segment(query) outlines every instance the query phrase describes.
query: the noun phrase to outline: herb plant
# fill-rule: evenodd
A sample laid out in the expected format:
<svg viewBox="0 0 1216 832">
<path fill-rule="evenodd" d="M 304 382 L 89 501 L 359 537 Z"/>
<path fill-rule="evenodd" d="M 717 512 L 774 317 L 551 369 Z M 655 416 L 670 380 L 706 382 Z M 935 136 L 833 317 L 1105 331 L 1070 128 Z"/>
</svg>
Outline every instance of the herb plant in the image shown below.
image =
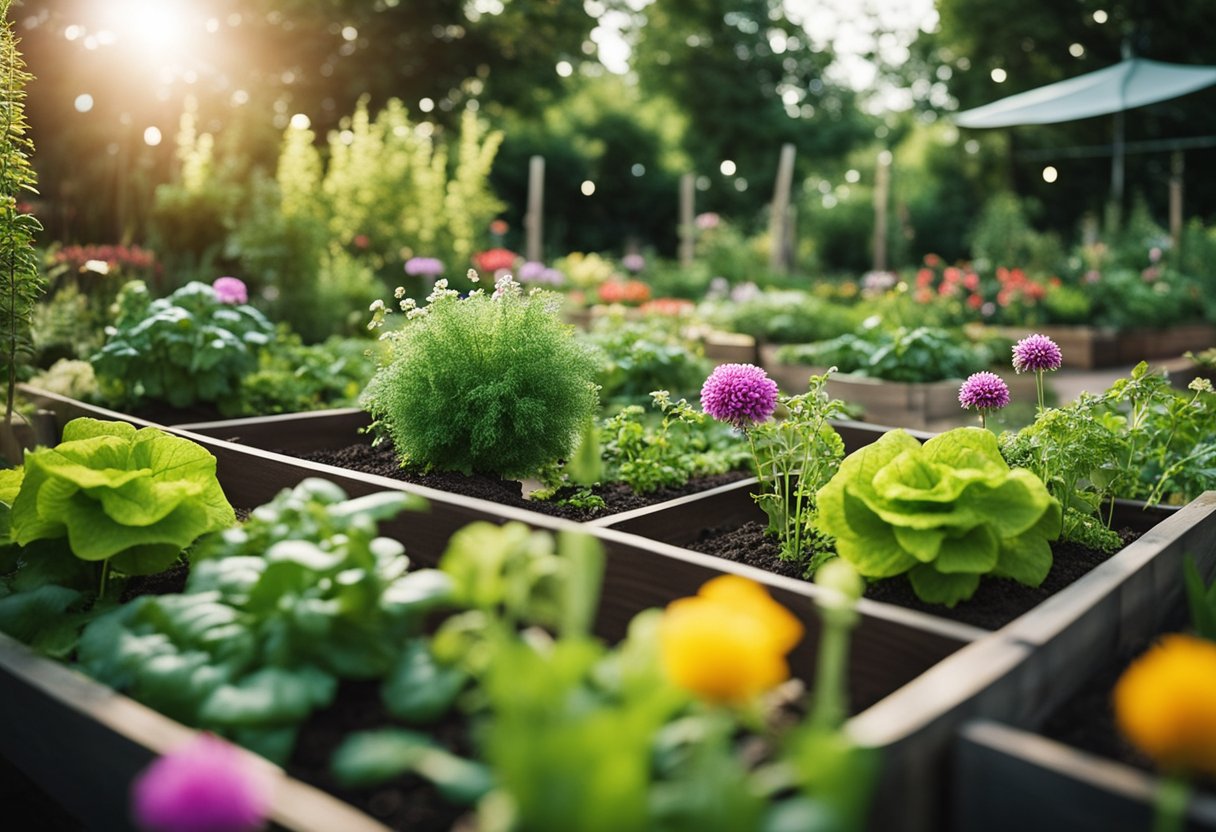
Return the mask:
<svg viewBox="0 0 1216 832">
<path fill-rule="evenodd" d="M 328 481 L 309 479 L 254 511 L 248 522 L 205 540 L 196 551 L 184 595 L 142 596 L 89 624 L 81 639 L 79 657 L 85 672 L 176 719 L 223 734 L 278 762 L 288 758 L 299 725 L 311 712 L 332 702 L 339 678 L 367 679 L 385 677 L 421 630 L 427 613 L 450 598 L 451 582 L 434 570 L 407 571 L 408 559 L 399 543 L 376 535 L 378 522 L 418 502 L 400 491 L 375 494 L 349 501 L 342 490 Z"/>
<path fill-rule="evenodd" d="M 985 430 L 971 427 L 952 430 L 932 438 L 923 445 L 903 430 L 892 431 L 846 458 L 831 481 L 818 492 L 818 528 L 836 539 L 837 553 L 870 579 L 907 574 L 919 599 L 952 606 L 971 597 L 984 574 L 1008 578 L 1037 587 L 1051 569 L 1052 555 L 1048 542 L 1059 536 L 1061 508 L 1038 477 L 1026 469 L 1010 469 L 1000 454 L 995 436 Z"/>
<path fill-rule="evenodd" d="M 152 300 L 144 283 L 134 280 L 122 288 L 117 302 L 118 314 L 104 347 L 91 359 L 104 394 L 117 401 L 133 405 L 148 400 L 166 402 L 175 407 L 186 407 L 202 402 L 215 403 L 224 414 L 238 411 L 241 380 L 258 367 L 258 350 L 269 343 L 274 328 L 260 312 L 247 305 L 232 305 L 221 302 L 212 286 L 192 281 L 166 298 Z"/>
<path fill-rule="evenodd" d="M 825 389 L 830 372 L 810 377 L 806 394 L 778 398 L 786 414 L 784 419 L 759 423 L 747 431 L 754 458 L 760 491 L 753 496 L 768 518 L 768 533 L 779 539 L 781 559 L 803 562 L 808 577 L 831 555 L 830 543 L 816 531 L 814 520 L 818 507 L 817 493 L 835 474 L 845 454 L 844 442 L 829 421 L 844 416 L 844 403 L 829 397 Z"/>
<path fill-rule="evenodd" d="M 670 390 L 676 398 L 694 393 L 709 370 L 698 345 L 678 335 L 670 324 L 656 320 L 628 321 L 615 316 L 610 316 L 596 322 L 585 339 L 601 351 L 603 360 L 596 379 L 601 388 L 600 395 L 607 402 L 634 404 L 644 403 L 652 390 Z"/>
<path fill-rule="evenodd" d="M 20 462 L 21 449 L 12 433 L 15 390 L 19 365 L 32 351 L 30 328 L 35 302 L 44 287 L 34 247 L 34 235 L 43 228 L 33 215 L 20 209 L 19 203 L 25 193 L 36 193 L 36 175 L 30 160 L 34 150 L 24 112 L 25 86 L 32 78 L 17 47 L 17 39 L 8 16 L 12 0 L 0 0 L 0 152 L 0 358 L 4 365 L 7 385 L 3 442 L 3 450 L 10 463 Z"/>
<path fill-rule="evenodd" d="M 390 349 L 363 395 L 363 405 L 375 419 L 375 427 L 391 439 L 404 464 L 433 469 L 491 473 L 515 477 L 531 475 L 547 463 L 569 456 L 584 425 L 595 415 L 597 396 L 593 380 L 597 364 L 590 350 L 573 338 L 572 329 L 558 318 L 554 295 L 536 291 L 526 294 L 507 276 L 490 295 L 479 289 L 462 299 L 441 279 L 423 307 L 417 307 L 411 298 L 400 302 L 406 318 L 401 327 L 384 334 Z M 386 309 L 377 302 L 372 327 L 382 324 Z"/>
</svg>

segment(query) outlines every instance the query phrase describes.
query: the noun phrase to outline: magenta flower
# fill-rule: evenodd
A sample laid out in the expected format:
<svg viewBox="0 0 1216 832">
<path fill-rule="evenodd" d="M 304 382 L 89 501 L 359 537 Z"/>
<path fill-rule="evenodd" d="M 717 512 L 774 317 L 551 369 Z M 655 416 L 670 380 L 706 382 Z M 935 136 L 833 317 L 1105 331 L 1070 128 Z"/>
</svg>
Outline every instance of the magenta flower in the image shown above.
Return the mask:
<svg viewBox="0 0 1216 832">
<path fill-rule="evenodd" d="M 975 408 L 979 410 L 985 410 L 1001 408 L 1007 406 L 1010 401 L 1010 394 L 1006 383 L 996 374 L 984 371 L 975 373 L 968 377 L 959 390 L 959 400 L 962 408 Z"/>
<path fill-rule="evenodd" d="M 768 419 L 775 410 L 778 392 L 777 384 L 760 368 L 749 364 L 723 364 L 716 367 L 704 383 L 701 392 L 701 402 L 703 410 L 712 417 L 741 429 Z"/>
<path fill-rule="evenodd" d="M 223 276 L 218 278 L 213 282 L 212 287 L 219 301 L 225 304 L 245 304 L 248 300 L 248 296 L 246 284 L 238 278 L 230 276 Z"/>
<path fill-rule="evenodd" d="M 138 827 L 146 832 L 249 832 L 263 828 L 270 809 L 273 783 L 268 769 L 240 749 L 212 735 L 200 734 L 193 741 L 160 757 L 141 773 L 132 785 L 132 813 Z"/>
<path fill-rule="evenodd" d="M 982 426 L 986 426 L 986 415 L 988 410 L 997 409 L 1007 406 L 1010 402 L 1010 394 L 1006 383 L 996 374 L 984 371 L 975 373 L 968 377 L 961 387 L 959 393 L 959 400 L 962 408 L 975 408 L 979 412 Z"/>
<path fill-rule="evenodd" d="M 1060 348 L 1050 337 L 1036 333 L 1020 340 L 1012 347 L 1013 367 L 1017 373 L 1051 371 L 1059 369 L 1062 363 L 1062 354 Z"/>
<path fill-rule="evenodd" d="M 438 276 L 442 274 L 444 270 L 444 266 L 442 262 L 435 258 L 425 257 L 412 257 L 405 263 L 404 268 L 406 274 L 412 276 Z"/>
</svg>

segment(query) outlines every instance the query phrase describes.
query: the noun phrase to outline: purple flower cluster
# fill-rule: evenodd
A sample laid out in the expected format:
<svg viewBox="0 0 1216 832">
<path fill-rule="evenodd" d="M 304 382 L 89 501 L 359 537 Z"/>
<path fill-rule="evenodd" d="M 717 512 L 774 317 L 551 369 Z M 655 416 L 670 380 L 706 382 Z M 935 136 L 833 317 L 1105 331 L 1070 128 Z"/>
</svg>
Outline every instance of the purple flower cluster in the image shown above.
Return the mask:
<svg viewBox="0 0 1216 832">
<path fill-rule="evenodd" d="M 229 743 L 208 734 L 200 734 L 190 743 L 160 757 L 141 773 L 132 786 L 132 812 L 137 825 L 148 832 L 251 832 L 262 828 L 269 812 L 273 785 L 268 770 L 260 765 L 249 755 Z"/>
<path fill-rule="evenodd" d="M 1017 373 L 1030 372 L 1053 371 L 1059 369 L 1062 363 L 1062 353 L 1057 344 L 1049 337 L 1035 333 L 1019 341 L 1012 347 L 1013 367 Z"/>
<path fill-rule="evenodd" d="M 624 256 L 621 261 L 623 266 L 630 272 L 635 274 L 642 271 L 645 267 L 646 263 L 645 258 L 641 255 L 636 253 L 632 253 Z"/>
<path fill-rule="evenodd" d="M 545 284 L 555 286 L 559 286 L 564 283 L 565 277 L 559 270 L 547 267 L 543 263 L 536 261 L 526 261 L 516 271 L 515 277 L 522 283 L 539 284 Z"/>
<path fill-rule="evenodd" d="M 983 411 L 1005 407 L 1010 403 L 1010 393 L 1007 385 L 999 376 L 993 373 L 984 371 L 975 373 L 968 377 L 959 390 L 959 400 L 962 408 L 974 408 Z"/>
<path fill-rule="evenodd" d="M 219 302 L 226 304 L 244 304 L 248 302 L 248 296 L 246 284 L 238 278 L 230 276 L 223 276 L 218 278 L 213 282 L 212 287 L 215 292 Z"/>
<path fill-rule="evenodd" d="M 425 257 L 413 257 L 406 261 L 404 268 L 406 274 L 412 276 L 438 276 L 442 274 L 444 270 L 444 266 L 442 262 L 435 258 Z"/>
<path fill-rule="evenodd" d="M 776 406 L 778 391 L 777 385 L 761 368 L 748 364 L 723 364 L 716 367 L 704 383 L 701 392 L 702 409 L 712 417 L 741 429 L 764 421 L 772 415 Z"/>
</svg>

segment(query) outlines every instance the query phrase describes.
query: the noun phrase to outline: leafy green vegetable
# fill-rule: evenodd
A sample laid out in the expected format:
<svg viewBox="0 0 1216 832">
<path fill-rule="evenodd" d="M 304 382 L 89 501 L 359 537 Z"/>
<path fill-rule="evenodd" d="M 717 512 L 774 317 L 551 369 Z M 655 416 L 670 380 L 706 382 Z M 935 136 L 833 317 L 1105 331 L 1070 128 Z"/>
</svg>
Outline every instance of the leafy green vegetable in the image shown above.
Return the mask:
<svg viewBox="0 0 1216 832">
<path fill-rule="evenodd" d="M 274 328 L 259 311 L 250 306 L 221 303 L 212 287 L 200 282 L 190 282 L 166 298 L 152 300 L 143 281 L 133 281 L 122 288 L 116 303 L 119 313 L 105 346 L 91 359 L 104 395 L 123 403 L 136 404 L 148 399 L 166 402 L 175 407 L 187 407 L 198 402 L 215 403 L 223 413 L 238 411 L 241 379 L 258 368 L 258 350 L 269 343 Z"/>
<path fill-rule="evenodd" d="M 978 367 L 992 366 L 997 352 L 986 344 L 969 341 L 966 337 L 946 329 L 922 326 L 909 329 L 902 327 L 890 331 L 877 328 L 866 328 L 825 341 L 809 344 L 783 347 L 778 353 L 778 360 L 820 366 L 837 366 L 838 372 L 901 382 L 928 382 L 965 378 Z"/>
<path fill-rule="evenodd" d="M 399 542 L 376 536 L 377 522 L 419 502 L 403 492 L 389 492 L 346 501 L 344 491 L 331 483 L 310 478 L 254 511 L 248 523 L 203 540 L 195 554 L 185 595 L 142 596 L 89 624 L 81 639 L 79 657 L 85 671 L 176 719 L 228 735 L 278 761 L 290 753 L 297 725 L 314 710 L 330 703 L 340 678 L 377 679 L 388 674 L 423 627 L 425 615 L 450 599 L 451 583 L 435 570 L 407 571 L 408 561 Z"/>
<path fill-rule="evenodd" d="M 918 598 L 951 606 L 973 595 L 983 574 L 1005 577 L 1036 587 L 1050 571 L 1052 556 L 1048 542 L 1059 535 L 1061 507 L 1036 475 L 1024 469 L 1010 469 L 1001 456 L 994 435 L 980 428 L 968 427 L 947 431 L 922 445 L 903 430 L 892 431 L 846 458 L 831 481 L 818 492 L 818 528 L 836 538 L 838 553 L 868 578 L 883 578 L 907 573 Z"/>
<path fill-rule="evenodd" d="M 433 739 L 422 734 L 401 729 L 388 729 L 380 731 L 358 733 L 348 737 L 335 753 L 332 767 L 339 781 L 348 786 L 373 785 L 408 772 L 417 773 L 434 783 L 445 798 L 453 802 L 464 804 L 472 803 L 489 791 L 493 785 L 490 771 L 485 766 L 454 755 L 437 745 Z"/>
<path fill-rule="evenodd" d="M 12 537 L 19 545 L 66 536 L 75 556 L 88 561 L 110 560 L 114 567 L 128 574 L 149 574 L 164 570 L 200 535 L 230 526 L 236 519 L 215 477 L 216 459 L 200 445 L 151 427 L 137 430 L 130 424 L 82 418 L 68 423 L 59 446 L 31 451 L 26 457 L 24 478 L 11 510 Z"/>
</svg>

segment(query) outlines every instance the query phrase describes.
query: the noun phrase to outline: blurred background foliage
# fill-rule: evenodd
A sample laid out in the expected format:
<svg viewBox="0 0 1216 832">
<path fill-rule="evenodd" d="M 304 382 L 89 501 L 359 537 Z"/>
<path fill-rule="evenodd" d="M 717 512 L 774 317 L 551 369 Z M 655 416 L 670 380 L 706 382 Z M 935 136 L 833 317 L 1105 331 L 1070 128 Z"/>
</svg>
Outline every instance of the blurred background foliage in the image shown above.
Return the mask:
<svg viewBox="0 0 1216 832">
<path fill-rule="evenodd" d="M 1009 234 L 1056 236 L 1065 250 L 1080 240 L 1086 217 L 1101 219 L 1109 191 L 1109 157 L 1069 157 L 1067 148 L 1110 144 L 1111 118 L 996 131 L 958 130 L 949 113 L 1114 63 L 1126 44 L 1139 56 L 1184 63 L 1216 65 L 1216 0 L 939 0 L 924 30 L 896 37 L 878 2 L 854 13 L 867 19 L 878 76 L 860 86 L 840 69 L 829 32 L 803 26 L 808 4 L 767 0 L 145 0 L 26 0 L 13 14 L 34 81 L 28 104 L 43 195 L 34 207 L 47 228 L 44 242 L 146 244 L 156 250 L 170 286 L 228 271 L 281 292 L 274 300 L 309 338 L 325 335 L 306 312 L 325 295 L 282 296 L 283 287 L 322 282 L 338 293 L 358 296 L 370 274 L 389 282 L 409 255 L 444 258 L 450 275 L 463 274 L 469 251 L 495 244 L 522 249 L 529 156 L 546 157 L 545 260 L 574 251 L 676 253 L 678 179 L 684 172 L 697 175 L 697 211 L 719 214 L 740 243 L 734 254 L 719 246 L 726 270 L 763 270 L 767 212 L 781 144 L 795 144 L 796 272 L 856 274 L 872 266 L 876 158 L 891 152 L 890 266 L 907 267 L 934 251 L 950 262 L 975 257 L 982 208 L 994 195 L 1011 194 L 1017 205 L 987 224 L 1011 223 Z M 1128 140 L 1216 136 L 1216 89 L 1138 110 L 1128 121 Z M 1168 152 L 1128 156 L 1125 218 L 1136 207 L 1159 231 L 1167 219 Z M 1186 152 L 1186 216 L 1207 222 L 1216 211 L 1215 149 Z M 400 101 L 391 130 L 407 131 L 412 145 L 389 152 L 354 139 L 361 111 L 374 123 L 391 101 Z M 389 233 L 423 204 L 443 213 L 442 231 Z M 608 71 L 605 28 L 616 28 L 631 51 L 625 73 Z M 1061 249 L 1034 237 L 1025 256 L 1046 260 Z M 1203 231 L 1191 233 L 1193 261 L 1210 247 Z M 286 208 L 292 178 L 305 204 L 298 212 Z M 477 154 L 490 165 L 486 183 L 474 184 Z M 1049 162 L 1060 170 L 1059 182 L 1045 183 L 1041 172 Z M 724 270 L 714 268 L 690 283 L 701 285 Z M 267 278 L 268 269 L 299 280 Z"/>
</svg>

